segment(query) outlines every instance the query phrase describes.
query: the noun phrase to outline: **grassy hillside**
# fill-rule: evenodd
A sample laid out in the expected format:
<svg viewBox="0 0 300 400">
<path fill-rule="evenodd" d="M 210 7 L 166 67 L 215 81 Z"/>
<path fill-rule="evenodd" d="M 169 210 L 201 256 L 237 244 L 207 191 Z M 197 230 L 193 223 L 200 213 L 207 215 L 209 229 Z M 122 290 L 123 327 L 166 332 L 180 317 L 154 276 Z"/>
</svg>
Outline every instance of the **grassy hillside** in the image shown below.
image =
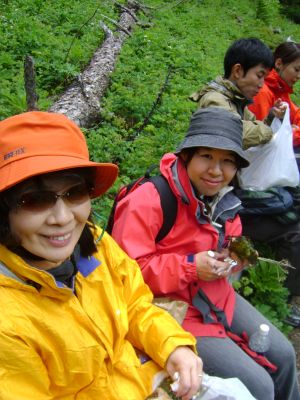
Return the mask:
<svg viewBox="0 0 300 400">
<path fill-rule="evenodd" d="M 262 19 L 257 18 L 257 11 L 254 7 L 255 2 L 244 0 L 216 0 L 169 2 L 153 1 L 146 2 L 153 7 L 149 15 L 141 15 L 141 19 L 151 22 L 152 26 L 147 29 L 138 28 L 132 38 L 128 40 L 122 51 L 117 68 L 112 78 L 112 84 L 105 100 L 105 122 L 96 130 L 89 133 L 91 150 L 95 157 L 118 161 L 121 171 L 120 180 L 124 181 L 141 174 L 150 163 L 157 162 L 164 152 L 172 151 L 184 134 L 191 114 L 195 109 L 195 104 L 188 100 L 188 95 L 223 71 L 223 56 L 230 43 L 237 38 L 255 36 L 263 40 L 272 48 L 290 36 L 300 40 L 300 25 L 296 25 L 282 17 L 273 18 L 272 23 L 268 24 Z M 137 137 L 139 127 L 151 108 L 165 82 L 170 67 L 171 75 L 161 103 L 152 116 L 149 123 Z M 129 139 L 124 144 L 124 137 Z M 300 96 L 294 98 L 299 101 Z"/>
<path fill-rule="evenodd" d="M 86 132 L 92 158 L 96 160 L 115 161 L 120 167 L 120 178 L 110 194 L 103 199 L 98 210 L 106 218 L 114 192 L 121 182 L 126 182 L 143 173 L 149 164 L 157 163 L 163 153 L 173 150 L 184 134 L 191 114 L 197 106 L 187 98 L 191 93 L 223 71 L 222 60 L 227 47 L 237 38 L 255 36 L 261 39 L 272 48 L 290 36 L 300 42 L 300 27 L 278 13 L 278 0 L 178 0 L 170 1 L 148 0 L 143 2 L 145 12 L 139 14 L 139 24 L 123 48 L 111 80 L 111 85 L 103 102 L 104 110 L 102 124 Z M 95 49 L 100 45 L 103 39 L 103 33 L 99 26 L 100 19 L 115 29 L 106 17 L 118 20 L 118 10 L 111 1 L 104 1 L 97 5 L 91 0 L 86 0 L 83 7 L 79 0 L 25 0 L 0 0 L 0 71 L 1 75 L 0 98 L 0 119 L 25 110 L 25 96 L 23 84 L 23 61 L 26 54 L 33 55 L 36 64 L 39 105 L 42 110 L 46 110 L 56 97 L 86 65 Z M 140 129 L 160 94 L 162 94 L 159 102 L 145 127 Z M 293 98 L 300 104 L 300 85 Z"/>
<path fill-rule="evenodd" d="M 278 0 L 143 0 L 145 13 L 139 13 L 139 24 L 130 38 L 126 41 L 111 79 L 111 84 L 103 101 L 103 121 L 92 129 L 86 131 L 91 157 L 96 161 L 114 161 L 120 166 L 120 175 L 118 181 L 107 195 L 93 204 L 104 225 L 116 190 L 121 184 L 144 173 L 148 166 L 158 162 L 163 153 L 172 151 L 184 135 L 191 115 L 197 106 L 187 99 L 191 93 L 223 71 L 222 62 L 225 51 L 233 40 L 243 37 L 257 37 L 273 48 L 290 36 L 300 42 L 300 27 L 278 13 Z M 99 21 L 103 20 L 111 29 L 115 28 L 106 17 L 118 20 L 118 11 L 110 0 L 102 1 L 97 4 L 91 0 L 80 1 L 76 0 L 0 0 L 0 119 L 26 110 L 23 83 L 23 60 L 27 53 L 35 58 L 40 109 L 46 110 L 56 97 L 86 65 L 94 51 L 103 41 L 103 33 L 99 27 Z M 278 282 L 277 271 L 272 278 L 266 269 L 257 269 L 256 276 L 251 276 L 245 284 L 243 294 L 249 297 L 267 275 L 267 283 L 256 292 L 257 299 L 252 295 L 253 303 L 282 328 L 281 318 L 286 314 L 285 294 Z M 300 106 L 300 83 L 294 93 L 294 99 Z M 147 124 L 143 125 L 144 119 L 148 119 Z M 266 297 L 271 300 L 265 305 Z M 155 103 L 153 113 L 148 117 Z"/>
<path fill-rule="evenodd" d="M 26 54 L 33 56 L 35 61 L 39 94 L 39 106 L 44 110 L 53 102 L 53 97 L 63 89 L 81 70 L 91 57 L 94 51 L 103 41 L 103 32 L 98 23 L 102 13 L 108 17 L 117 18 L 117 10 L 113 8 L 110 2 L 104 1 L 99 5 L 93 0 L 84 0 L 84 8 L 82 2 L 77 0 L 0 0 L 0 70 L 1 74 L 0 97 L 0 119 L 15 113 L 22 112 L 26 106 L 23 81 L 23 61 Z"/>
</svg>

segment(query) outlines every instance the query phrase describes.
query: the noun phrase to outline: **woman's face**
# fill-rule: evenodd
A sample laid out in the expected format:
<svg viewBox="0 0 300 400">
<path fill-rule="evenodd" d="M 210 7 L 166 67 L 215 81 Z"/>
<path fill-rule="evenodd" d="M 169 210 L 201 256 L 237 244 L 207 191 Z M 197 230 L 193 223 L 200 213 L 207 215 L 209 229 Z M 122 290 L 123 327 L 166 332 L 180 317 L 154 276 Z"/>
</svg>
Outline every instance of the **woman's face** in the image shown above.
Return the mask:
<svg viewBox="0 0 300 400">
<path fill-rule="evenodd" d="M 288 64 L 283 64 L 281 59 L 277 59 L 275 62 L 275 66 L 278 73 L 283 80 L 292 88 L 296 82 L 300 79 L 300 58 L 299 58 L 294 61 Z"/>
<path fill-rule="evenodd" d="M 30 264 L 38 268 L 46 270 L 57 266 L 70 257 L 80 237 L 89 216 L 91 209 L 91 201 L 84 180 L 78 180 L 73 177 L 63 178 L 55 177 L 49 177 L 43 180 L 43 189 L 38 189 L 36 184 L 31 181 L 23 186 L 19 195 L 19 199 L 23 199 L 23 206 L 19 201 L 19 206 L 10 211 L 9 216 L 9 220 L 11 232 L 18 241 L 21 246 L 31 253 L 44 259 L 40 261 L 29 260 Z M 59 195 L 66 193 L 66 195 L 53 200 L 49 206 L 45 207 L 38 207 L 36 201 L 36 193 L 48 196 L 43 190 L 53 192 Z M 40 197 L 38 201 L 41 202 Z"/>
<path fill-rule="evenodd" d="M 237 167 L 236 158 L 233 152 L 225 150 L 207 148 L 203 147 L 199 147 L 187 165 L 187 173 L 198 195 L 213 196 L 217 194 L 221 189 L 229 184 L 237 172 Z"/>
</svg>

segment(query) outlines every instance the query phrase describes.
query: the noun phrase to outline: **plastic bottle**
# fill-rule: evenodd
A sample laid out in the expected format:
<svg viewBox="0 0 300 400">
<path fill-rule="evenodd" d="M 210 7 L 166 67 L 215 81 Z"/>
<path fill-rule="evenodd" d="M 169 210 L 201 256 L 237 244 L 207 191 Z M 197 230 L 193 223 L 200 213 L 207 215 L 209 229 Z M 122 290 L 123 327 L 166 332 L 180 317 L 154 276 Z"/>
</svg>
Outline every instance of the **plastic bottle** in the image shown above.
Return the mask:
<svg viewBox="0 0 300 400">
<path fill-rule="evenodd" d="M 261 324 L 258 330 L 251 335 L 249 341 L 249 345 L 250 349 L 258 353 L 259 354 L 263 355 L 267 352 L 270 347 L 271 344 L 269 334 L 269 326 L 266 324 Z"/>
</svg>

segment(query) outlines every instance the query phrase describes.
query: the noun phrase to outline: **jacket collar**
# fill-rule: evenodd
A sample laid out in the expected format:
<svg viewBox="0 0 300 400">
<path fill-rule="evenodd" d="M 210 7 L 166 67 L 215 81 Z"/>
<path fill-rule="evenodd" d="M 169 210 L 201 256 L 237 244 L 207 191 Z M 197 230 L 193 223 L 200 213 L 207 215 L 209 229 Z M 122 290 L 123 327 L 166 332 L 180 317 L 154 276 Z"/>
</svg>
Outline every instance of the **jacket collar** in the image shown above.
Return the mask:
<svg viewBox="0 0 300 400">
<path fill-rule="evenodd" d="M 241 209 L 241 201 L 232 193 L 233 187 L 229 186 L 222 188 L 220 192 L 213 198 L 210 204 L 210 211 L 206 210 L 206 206 L 203 201 L 196 196 L 190 181 L 183 161 L 173 153 L 166 153 L 162 159 L 160 167 L 162 173 L 167 179 L 174 194 L 179 198 L 181 202 L 189 206 L 199 223 L 211 223 L 218 226 L 219 222 L 223 223 L 223 219 L 222 216 L 226 214 L 227 217 L 233 218 L 237 212 Z"/>
<path fill-rule="evenodd" d="M 276 71 L 275 69 L 272 69 L 268 75 L 265 79 L 265 84 L 271 89 L 277 92 L 278 93 L 289 93 L 289 94 L 293 93 L 293 89 L 284 81 Z"/>
<path fill-rule="evenodd" d="M 33 291 L 37 291 L 42 295 L 59 299 L 64 300 L 74 294 L 74 283 L 72 288 L 67 287 L 57 280 L 48 272 L 31 266 L 20 257 L 6 248 L 5 246 L 0 245 L 1 262 L 0 273 L 0 286 L 13 287 L 17 286 L 23 290 Z M 94 257 L 85 258 L 80 256 L 76 267 L 85 278 L 98 267 L 102 263 Z"/>
<path fill-rule="evenodd" d="M 244 109 L 248 105 L 252 103 L 252 100 L 247 99 L 233 82 L 220 76 L 210 82 L 200 90 L 192 94 L 189 98 L 194 101 L 199 101 L 206 93 L 214 91 L 222 94 L 228 98 L 233 102 L 240 105 Z"/>
</svg>

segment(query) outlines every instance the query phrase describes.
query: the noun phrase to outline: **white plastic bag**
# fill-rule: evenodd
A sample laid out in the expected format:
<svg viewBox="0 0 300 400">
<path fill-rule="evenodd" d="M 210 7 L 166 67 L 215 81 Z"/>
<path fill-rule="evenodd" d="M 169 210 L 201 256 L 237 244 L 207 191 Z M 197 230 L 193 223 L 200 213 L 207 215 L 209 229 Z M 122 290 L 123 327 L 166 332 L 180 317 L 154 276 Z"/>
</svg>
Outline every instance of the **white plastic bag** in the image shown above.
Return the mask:
<svg viewBox="0 0 300 400">
<path fill-rule="evenodd" d="M 204 374 L 202 382 L 202 386 L 207 389 L 199 397 L 195 396 L 195 400 L 256 400 L 251 394 L 241 381 L 237 378 L 232 378 L 224 379 L 217 377 Z"/>
<path fill-rule="evenodd" d="M 246 152 L 250 161 L 250 166 L 241 170 L 238 174 L 239 185 L 243 189 L 264 190 L 276 186 L 287 186 L 294 187 L 299 184 L 299 172 L 293 148 L 293 139 L 292 128 L 290 122 L 289 104 L 285 103 L 286 107 L 286 111 L 282 123 L 278 118 L 274 118 L 271 127 L 274 133 L 273 137 L 270 142 L 247 149 Z"/>
<path fill-rule="evenodd" d="M 225 379 L 205 374 L 203 374 L 202 380 L 202 384 L 197 394 L 192 397 L 193 400 L 256 400 L 244 385 L 238 378 L 231 378 Z M 178 389 L 178 383 L 180 379 L 178 372 L 175 373 L 171 385 L 169 381 L 170 378 L 166 371 L 160 371 L 155 377 L 152 385 L 153 393 L 147 397 L 147 400 L 171 400 Z"/>
</svg>

